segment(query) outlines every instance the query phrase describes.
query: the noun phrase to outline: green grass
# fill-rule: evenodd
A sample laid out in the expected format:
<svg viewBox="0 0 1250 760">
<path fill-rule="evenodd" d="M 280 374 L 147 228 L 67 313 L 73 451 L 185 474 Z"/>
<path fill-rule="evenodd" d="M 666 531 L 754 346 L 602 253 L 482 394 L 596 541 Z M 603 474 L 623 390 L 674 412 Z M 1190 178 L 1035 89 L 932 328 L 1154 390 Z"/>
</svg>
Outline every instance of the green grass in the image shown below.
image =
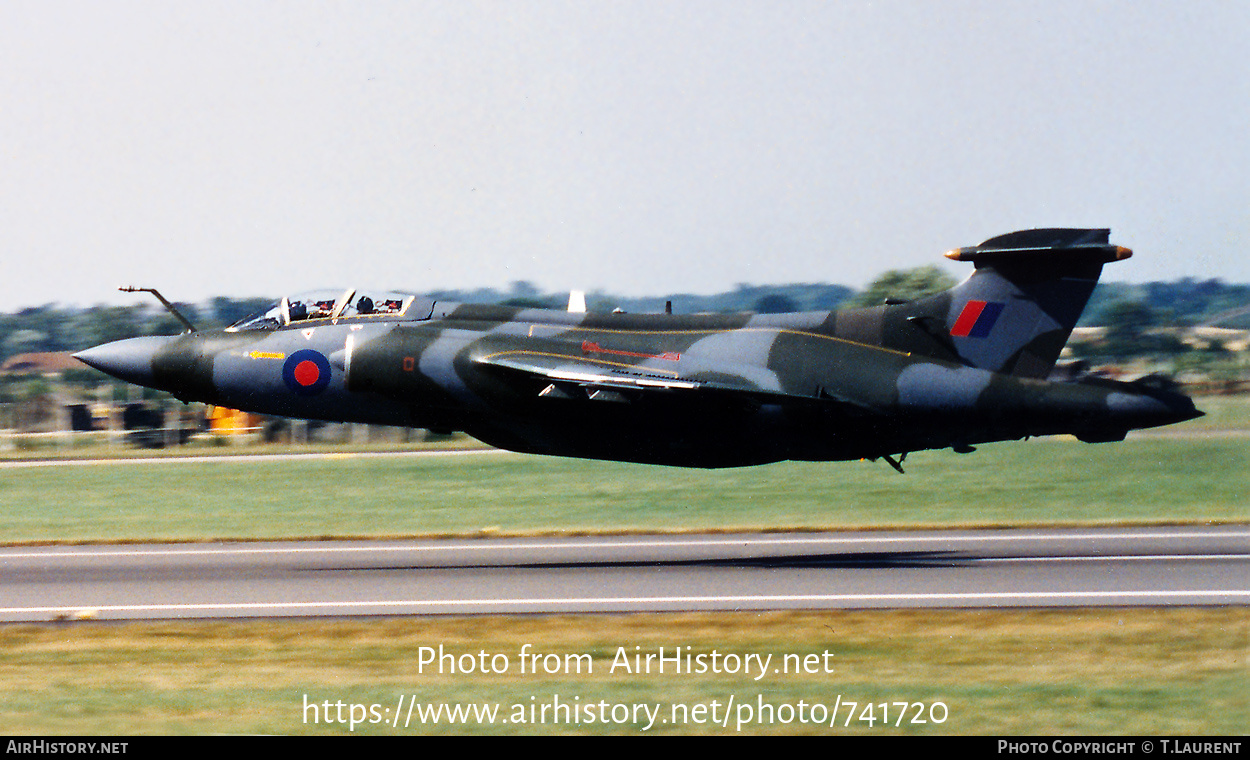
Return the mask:
<svg viewBox="0 0 1250 760">
<path fill-rule="evenodd" d="M 951 717 L 942 725 L 867 726 L 860 721 L 834 728 L 795 724 L 747 726 L 750 733 L 1193 734 L 1243 734 L 1250 723 L 1250 613 L 1245 608 L 1028 611 L 886 611 L 487 617 L 305 622 L 64 624 L 0 626 L 0 718 L 12 734 L 348 733 L 346 725 L 303 722 L 302 699 L 392 706 L 401 693 L 428 702 L 491 702 L 505 706 L 576 695 L 584 702 L 687 704 L 764 699 L 771 703 L 943 701 Z M 236 461 L 25 468 L 0 471 L 0 542 L 477 534 L 550 532 L 974 525 L 1246 522 L 1250 517 L 1250 437 L 1183 435 L 1092 446 L 1059 439 L 985 446 L 972 455 L 925 451 L 908 457 L 905 477 L 881 463 L 782 464 L 736 470 L 701 471 L 490 453 L 443 459 L 370 459 L 343 454 L 286 462 Z M 835 652 L 835 672 L 798 676 L 620 676 L 604 672 L 618 646 L 767 654 Z M 542 652 L 594 655 L 595 675 L 440 675 L 417 671 L 418 647 L 444 645 L 454 653 L 517 652 L 526 642 Z M 513 725 L 357 728 L 357 733 L 638 733 L 638 726 Z M 1233 404 L 1208 417 L 1217 430 L 1242 429 L 1244 405 Z M 658 727 L 656 733 L 731 733 L 707 724 Z"/>
<path fill-rule="evenodd" d="M 316 454 L 435 450 L 487 449 L 486 445 L 462 433 L 439 435 L 415 432 L 413 440 L 408 442 L 386 441 L 352 443 L 316 442 L 307 443 L 265 442 L 249 437 L 203 436 L 191 439 L 183 445 L 166 448 L 144 448 L 130 445 L 121 440 L 108 443 L 108 433 L 98 432 L 62 434 L 9 434 L 0 440 L 0 461 L 124 459 L 167 459 L 192 456 L 231 456 L 261 454 Z"/>
<path fill-rule="evenodd" d="M 369 621 L 25 626 L 0 627 L 0 717 L 10 734 L 95 734 L 190 733 L 347 734 L 349 725 L 305 722 L 304 702 L 376 704 L 393 709 L 400 694 L 426 702 L 496 703 L 510 716 L 514 705 L 540 704 L 558 694 L 567 702 L 652 703 L 671 715 L 671 704 L 744 704 L 835 705 L 838 698 L 861 704 L 848 728 L 844 704 L 835 725 L 746 723 L 743 733 L 884 734 L 1243 734 L 1250 720 L 1245 696 L 1250 692 L 1250 612 L 1244 609 L 1136 609 L 1048 611 L 873 611 L 454 618 Z M 611 669 L 618 648 L 646 653 L 681 646 L 702 654 L 772 655 L 774 667 L 788 654 L 821 656 L 821 673 L 769 673 L 759 680 L 743 674 L 631 674 Z M 362 724 L 354 732 L 395 735 L 481 733 L 638 734 L 641 725 L 472 725 L 402 726 Z M 943 701 L 949 716 L 943 724 L 872 725 L 858 719 L 865 703 Z M 418 667 L 419 647 L 439 647 L 455 654 L 505 654 L 510 668 L 506 674 L 439 674 L 434 666 Z M 518 654 L 525 643 L 542 654 L 590 654 L 592 672 L 520 674 Z M 652 733 L 735 733 L 736 708 L 729 726 L 658 724 Z M 831 672 L 822 672 L 826 649 Z"/>
<path fill-rule="evenodd" d="M 1205 413 L 1204 417 L 1189 421 L 1178 426 L 1161 428 L 1156 432 L 1168 434 L 1176 433 L 1183 434 L 1198 432 L 1229 431 L 1250 431 L 1250 395 L 1217 395 L 1194 398 L 1196 408 Z"/>
<path fill-rule="evenodd" d="M 1250 518 L 1250 439 L 1239 437 L 1187 437 L 1089 445 L 1060 439 L 985 446 L 972 455 L 922 451 L 908 458 L 906 476 L 879 462 L 785 463 L 752 468 L 707 471 L 495 453 L 424 459 L 375 459 L 344 455 L 285 462 L 240 461 L 21 468 L 0 472 L 0 542 L 427 535 L 506 533 L 852 528 L 898 526 L 1085 524 L 1244 521 Z"/>
</svg>

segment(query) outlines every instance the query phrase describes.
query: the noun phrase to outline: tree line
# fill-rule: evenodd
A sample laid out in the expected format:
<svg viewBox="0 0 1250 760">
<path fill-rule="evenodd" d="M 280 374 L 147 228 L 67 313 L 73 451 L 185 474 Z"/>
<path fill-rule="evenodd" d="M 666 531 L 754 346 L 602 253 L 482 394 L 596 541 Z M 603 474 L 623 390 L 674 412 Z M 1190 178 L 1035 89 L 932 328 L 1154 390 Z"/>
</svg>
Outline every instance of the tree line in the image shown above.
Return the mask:
<svg viewBox="0 0 1250 760">
<path fill-rule="evenodd" d="M 936 266 L 887 271 L 864 290 L 833 284 L 738 285 L 731 291 L 708 295 L 678 293 L 643 297 L 625 297 L 602 292 L 589 293 L 586 300 L 591 311 L 661 312 L 670 301 L 676 313 L 753 311 L 767 313 L 832 310 L 837 308 L 881 304 L 886 298 L 910 300 L 953 287 L 955 279 Z M 1128 333 L 1144 334 L 1152 327 L 1196 325 L 1215 320 L 1224 327 L 1250 328 L 1250 285 L 1186 278 L 1174 281 L 1140 284 L 1100 283 L 1080 323 L 1085 326 L 1110 325 L 1117 339 Z M 47 304 L 0 315 L 0 362 L 20 353 L 71 351 L 129 337 L 179 333 L 183 326 L 155 302 L 129 306 L 98 306 L 75 308 Z M 515 282 L 507 290 L 435 291 L 426 294 L 442 300 L 564 309 L 568 293 L 545 293 L 529 282 Z M 269 306 L 271 299 L 218 297 L 200 304 L 176 303 L 177 308 L 200 328 L 221 328 Z"/>
</svg>

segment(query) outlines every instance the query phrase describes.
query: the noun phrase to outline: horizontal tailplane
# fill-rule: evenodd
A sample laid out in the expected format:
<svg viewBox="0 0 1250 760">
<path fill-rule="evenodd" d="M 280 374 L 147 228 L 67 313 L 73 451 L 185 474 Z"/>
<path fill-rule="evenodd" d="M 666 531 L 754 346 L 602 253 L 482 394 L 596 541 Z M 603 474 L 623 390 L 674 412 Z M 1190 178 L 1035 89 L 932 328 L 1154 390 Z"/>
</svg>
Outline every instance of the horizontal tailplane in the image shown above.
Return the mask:
<svg viewBox="0 0 1250 760">
<path fill-rule="evenodd" d="M 992 238 L 976 246 L 957 249 L 946 254 L 949 259 L 974 263 L 975 271 L 967 280 L 947 292 L 915 304 L 924 328 L 940 335 L 946 351 L 953 351 L 961 362 L 971 366 L 1020 377 L 1047 378 L 1090 297 L 1105 264 L 1131 257 L 1131 250 L 1110 244 L 1108 229 L 1035 229 L 1015 232 Z"/>
</svg>

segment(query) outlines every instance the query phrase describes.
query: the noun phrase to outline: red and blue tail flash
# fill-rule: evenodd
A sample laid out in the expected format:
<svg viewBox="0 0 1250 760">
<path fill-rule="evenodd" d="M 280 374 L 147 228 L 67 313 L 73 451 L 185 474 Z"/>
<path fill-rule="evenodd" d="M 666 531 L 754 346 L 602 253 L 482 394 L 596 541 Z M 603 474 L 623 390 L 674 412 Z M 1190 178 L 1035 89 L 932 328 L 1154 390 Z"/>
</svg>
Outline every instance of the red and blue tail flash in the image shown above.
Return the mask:
<svg viewBox="0 0 1250 760">
<path fill-rule="evenodd" d="M 950 332 L 951 336 L 958 337 L 984 338 L 988 336 L 1005 307 L 1005 303 L 969 300 L 956 320 Z"/>
</svg>

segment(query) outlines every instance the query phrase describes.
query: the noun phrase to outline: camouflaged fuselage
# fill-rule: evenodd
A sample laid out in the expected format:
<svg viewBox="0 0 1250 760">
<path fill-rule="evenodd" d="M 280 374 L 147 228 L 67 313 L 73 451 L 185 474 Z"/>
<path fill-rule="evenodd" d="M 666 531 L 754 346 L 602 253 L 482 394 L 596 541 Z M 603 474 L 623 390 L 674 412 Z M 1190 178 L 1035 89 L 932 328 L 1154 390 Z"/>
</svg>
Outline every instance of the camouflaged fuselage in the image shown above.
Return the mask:
<svg viewBox="0 0 1250 760">
<path fill-rule="evenodd" d="M 742 466 L 785 460 L 837 460 L 883 457 L 933 447 L 968 451 L 973 444 L 1068 432 L 1088 441 L 1118 440 L 1129 430 L 1180 421 L 1198 415 L 1189 399 L 1161 385 L 1102 381 L 1054 382 L 1046 380 L 1103 264 L 1069 252 L 1062 278 L 1030 259 L 1025 267 L 978 263 L 978 273 L 953 290 L 921 301 L 853 310 L 786 314 L 598 314 L 419 301 L 399 315 L 306 319 L 264 329 L 185 334 L 134 348 L 126 368 L 116 343 L 82 353 L 83 360 L 136 382 L 167 390 L 182 399 L 289 417 L 461 430 L 496 446 L 524 452 L 696 467 Z"/>
</svg>

